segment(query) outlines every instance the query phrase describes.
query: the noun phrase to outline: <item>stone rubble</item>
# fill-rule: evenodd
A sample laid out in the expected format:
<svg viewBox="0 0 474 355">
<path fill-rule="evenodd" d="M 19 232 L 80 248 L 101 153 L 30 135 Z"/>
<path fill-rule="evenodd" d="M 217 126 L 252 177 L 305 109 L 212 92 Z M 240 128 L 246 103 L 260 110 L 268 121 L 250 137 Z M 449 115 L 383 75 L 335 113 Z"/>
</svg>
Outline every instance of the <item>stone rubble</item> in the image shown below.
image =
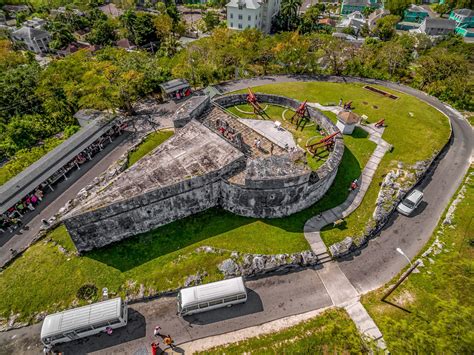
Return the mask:
<svg viewBox="0 0 474 355">
<path fill-rule="evenodd" d="M 241 276 L 245 277 L 262 275 L 271 272 L 279 272 L 302 267 L 314 266 L 319 262 L 318 257 L 311 251 L 302 251 L 304 252 L 289 254 L 266 255 L 258 254 L 245 254 L 241 257 L 235 254 L 221 263 L 218 268 L 224 276 L 226 278 Z"/>
</svg>

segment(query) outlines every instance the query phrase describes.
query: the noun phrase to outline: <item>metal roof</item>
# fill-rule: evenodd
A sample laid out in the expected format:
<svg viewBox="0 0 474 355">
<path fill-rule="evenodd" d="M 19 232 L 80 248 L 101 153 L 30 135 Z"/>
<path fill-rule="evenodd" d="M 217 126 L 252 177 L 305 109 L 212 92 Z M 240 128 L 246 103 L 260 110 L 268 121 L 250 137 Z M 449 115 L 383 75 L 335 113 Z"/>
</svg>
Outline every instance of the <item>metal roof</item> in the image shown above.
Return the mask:
<svg viewBox="0 0 474 355">
<path fill-rule="evenodd" d="M 114 125 L 116 117 L 102 113 L 93 120 L 68 139 L 52 150 L 14 177 L 9 180 L 0 187 L 0 213 L 3 213 L 18 202 L 26 195 L 32 191 L 70 161 L 78 154 L 89 146 Z M 100 111 L 93 111 L 95 115 Z"/>
<path fill-rule="evenodd" d="M 246 293 L 244 282 L 242 276 L 230 279 L 183 289 L 180 291 L 182 307 L 186 307 L 192 304 L 207 302 L 218 299 L 220 299 L 237 294 Z"/>
<path fill-rule="evenodd" d="M 184 79 L 175 79 L 170 81 L 169 81 L 159 85 L 167 94 L 174 92 L 178 90 L 190 87 L 189 83 Z"/>
<path fill-rule="evenodd" d="M 122 301 L 121 298 L 117 298 L 77 308 L 46 316 L 43 322 L 41 333 L 41 338 L 43 338 L 70 331 L 80 328 L 115 320 L 121 316 Z"/>
</svg>

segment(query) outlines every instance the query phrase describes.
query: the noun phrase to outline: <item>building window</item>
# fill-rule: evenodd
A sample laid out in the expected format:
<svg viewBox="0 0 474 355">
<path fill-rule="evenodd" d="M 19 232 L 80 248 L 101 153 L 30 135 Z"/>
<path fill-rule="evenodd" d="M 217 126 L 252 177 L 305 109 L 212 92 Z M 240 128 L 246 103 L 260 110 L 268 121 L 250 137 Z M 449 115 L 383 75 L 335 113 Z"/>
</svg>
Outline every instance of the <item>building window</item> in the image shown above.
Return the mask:
<svg viewBox="0 0 474 355">
<path fill-rule="evenodd" d="M 251 15 L 248 15 L 248 21 L 251 21 Z"/>
<path fill-rule="evenodd" d="M 255 15 L 255 20 L 257 20 L 257 15 Z"/>
<path fill-rule="evenodd" d="M 234 27 L 233 24 L 233 22 L 231 22 L 230 25 L 231 28 Z"/>
<path fill-rule="evenodd" d="M 233 13 L 230 13 L 230 18 L 233 19 Z"/>
<path fill-rule="evenodd" d="M 248 23 L 247 28 L 250 28 L 250 24 L 249 25 Z"/>
<path fill-rule="evenodd" d="M 240 29 L 242 29 L 242 25 L 240 22 L 238 25 L 239 30 Z"/>
<path fill-rule="evenodd" d="M 239 20 L 242 20 L 243 18 L 242 14 L 239 14 L 238 17 Z"/>
</svg>

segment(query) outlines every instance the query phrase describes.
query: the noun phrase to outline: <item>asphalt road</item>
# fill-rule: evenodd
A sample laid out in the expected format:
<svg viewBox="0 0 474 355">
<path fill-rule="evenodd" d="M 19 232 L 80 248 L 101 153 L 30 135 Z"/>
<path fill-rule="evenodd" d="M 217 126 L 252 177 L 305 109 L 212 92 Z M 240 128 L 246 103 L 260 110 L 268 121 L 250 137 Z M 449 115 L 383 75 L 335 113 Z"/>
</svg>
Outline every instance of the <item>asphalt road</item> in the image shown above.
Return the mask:
<svg viewBox="0 0 474 355">
<path fill-rule="evenodd" d="M 377 238 L 370 241 L 367 246 L 357 254 L 339 262 L 340 267 L 359 292 L 364 293 L 377 288 L 383 285 L 395 276 L 406 266 L 407 260 L 394 250 L 399 246 L 411 259 L 417 255 L 429 239 L 449 201 L 459 186 L 470 164 L 474 142 L 473 131 L 469 123 L 449 107 L 435 98 L 415 89 L 393 83 L 369 79 L 342 77 L 272 76 L 259 78 L 228 82 L 215 86 L 223 93 L 239 90 L 252 86 L 286 82 L 326 80 L 336 82 L 359 82 L 379 84 L 398 91 L 412 95 L 436 108 L 447 116 L 451 122 L 452 132 L 452 138 L 447 148 L 442 154 L 434 168 L 420 183 L 418 187 L 424 192 L 424 202 L 416 212 L 414 216 L 408 217 L 402 216 L 395 213 Z"/>
<path fill-rule="evenodd" d="M 304 271 L 247 282 L 250 291 L 250 300 L 248 304 L 209 313 L 183 320 L 176 317 L 175 312 L 176 307 L 174 298 L 164 298 L 131 306 L 130 325 L 110 336 L 103 335 L 67 344 L 57 348 L 69 353 L 80 354 L 85 352 L 110 353 L 126 353 L 145 354 L 149 353 L 149 345 L 153 339 L 152 332 L 154 326 L 159 325 L 179 343 L 249 327 L 287 316 L 325 307 L 332 304 L 331 300 L 325 287 L 316 271 L 310 269 Z M 386 83 L 378 82 L 394 89 L 412 94 L 443 111 L 450 118 L 453 129 L 453 140 L 435 168 L 420 184 L 425 194 L 426 203 L 418 210 L 416 215 L 410 218 L 394 216 L 378 238 L 370 241 L 365 249 L 361 250 L 360 254 L 339 262 L 339 266 L 358 291 L 363 292 L 379 287 L 391 279 L 406 265 L 407 261 L 394 251 L 396 247 L 400 247 L 411 257 L 417 254 L 430 237 L 445 207 L 459 185 L 469 165 L 473 144 L 472 129 L 469 124 L 437 100 L 415 90 Z M 39 348 L 38 337 L 40 325 L 24 328 L 0 334 L 0 353 L 37 353 Z M 285 76 L 278 76 L 231 82 L 219 85 L 219 90 L 227 92 L 258 85 L 301 80 L 310 81 L 316 78 Z M 319 80 L 350 81 L 354 79 L 328 77 Z"/>
<path fill-rule="evenodd" d="M 62 351 L 66 354 L 84 354 L 88 353 L 105 354 L 148 354 L 150 350 L 150 344 L 154 341 L 153 334 L 154 327 L 158 325 L 162 327 L 162 332 L 171 334 L 178 344 L 213 335 L 220 334 L 260 324 L 287 316 L 331 306 L 332 302 L 316 270 L 309 269 L 302 271 L 245 282 L 248 289 L 248 301 L 244 304 L 182 318 L 176 316 L 177 307 L 175 297 L 164 297 L 152 301 L 134 304 L 129 307 L 129 322 L 126 327 L 116 330 L 111 336 L 103 334 L 60 345 L 55 350 Z M 36 325 L 6 332 L 0 333 L 0 354 L 38 354 L 42 348 L 39 339 L 41 324 Z"/>
</svg>

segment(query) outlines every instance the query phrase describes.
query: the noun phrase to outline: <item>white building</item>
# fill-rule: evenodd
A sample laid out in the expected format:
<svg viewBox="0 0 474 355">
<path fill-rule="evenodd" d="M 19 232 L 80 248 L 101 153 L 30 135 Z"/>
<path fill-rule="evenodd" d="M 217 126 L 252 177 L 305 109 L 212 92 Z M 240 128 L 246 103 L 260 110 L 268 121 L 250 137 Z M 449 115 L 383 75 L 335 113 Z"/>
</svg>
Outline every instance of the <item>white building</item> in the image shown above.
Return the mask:
<svg viewBox="0 0 474 355">
<path fill-rule="evenodd" d="M 351 28 L 353 29 L 356 36 L 358 36 L 362 28 L 366 23 L 366 19 L 365 18 L 360 11 L 356 11 L 343 18 L 342 21 L 338 24 L 336 26 L 336 30 L 341 33 L 343 29 L 347 28 Z"/>
<path fill-rule="evenodd" d="M 39 28 L 35 28 L 24 26 L 23 27 L 15 31 L 11 34 L 12 38 L 15 42 L 23 42 L 27 49 L 39 54 L 48 52 L 49 49 L 48 45 L 51 39 L 49 32 Z"/>
<path fill-rule="evenodd" d="M 271 28 L 272 19 L 280 12 L 281 0 L 232 0 L 226 5 L 227 9 L 227 27 L 231 29 L 242 30 L 249 28 L 255 28 L 261 30 L 262 32 L 269 33 Z"/>
</svg>

